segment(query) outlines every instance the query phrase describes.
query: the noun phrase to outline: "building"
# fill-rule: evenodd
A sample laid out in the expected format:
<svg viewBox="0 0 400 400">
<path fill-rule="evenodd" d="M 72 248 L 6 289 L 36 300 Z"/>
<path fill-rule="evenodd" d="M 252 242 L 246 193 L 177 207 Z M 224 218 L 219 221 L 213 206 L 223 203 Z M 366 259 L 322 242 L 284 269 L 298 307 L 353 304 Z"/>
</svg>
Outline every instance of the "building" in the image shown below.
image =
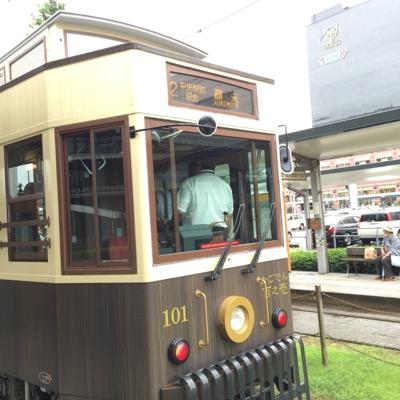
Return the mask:
<svg viewBox="0 0 400 400">
<path fill-rule="evenodd" d="M 400 204 L 400 167 L 398 139 L 400 112 L 400 77 L 398 73 L 400 65 L 400 48 L 395 39 L 400 33 L 400 3 L 389 0 L 368 0 L 350 8 L 343 8 L 337 5 L 314 15 L 307 29 L 308 58 L 313 128 L 293 134 L 304 143 L 298 142 L 293 148 L 295 152 L 301 152 L 302 146 L 310 146 L 311 142 L 305 142 L 304 138 L 313 138 L 313 145 L 316 149 L 324 147 L 324 155 L 319 154 L 325 208 L 329 210 L 347 207 Z M 338 136 L 352 132 L 342 143 Z"/>
</svg>

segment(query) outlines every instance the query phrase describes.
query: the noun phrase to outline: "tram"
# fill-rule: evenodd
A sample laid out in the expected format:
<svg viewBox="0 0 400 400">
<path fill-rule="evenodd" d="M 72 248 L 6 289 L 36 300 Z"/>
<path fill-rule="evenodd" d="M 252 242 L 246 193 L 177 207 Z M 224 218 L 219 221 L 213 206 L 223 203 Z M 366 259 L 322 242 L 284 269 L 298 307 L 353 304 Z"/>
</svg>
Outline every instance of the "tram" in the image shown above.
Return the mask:
<svg viewBox="0 0 400 400">
<path fill-rule="evenodd" d="M 70 399 L 115 400 L 175 400 L 292 399 L 309 398 L 303 343 L 293 335 L 288 274 L 288 260 L 277 139 L 269 109 L 273 101 L 273 80 L 208 63 L 200 50 L 153 32 L 107 20 L 60 12 L 0 61 L 4 79 L 0 88 L 0 190 L 4 200 L 0 205 L 0 400 Z M 195 162 L 204 164 L 212 175 L 230 188 L 232 207 L 212 221 L 190 219 L 192 213 L 179 206 L 184 183 L 191 178 Z M 110 41 L 106 47 L 72 55 L 73 42 L 83 44 L 83 37 Z M 40 43 L 49 57 L 40 65 L 28 71 L 24 60 Z M 208 198 L 199 196 L 196 204 L 203 207 Z M 218 198 L 213 203 L 217 208 L 223 200 Z M 70 39 L 81 32 L 82 39 Z M 55 50 L 62 45 L 66 54 Z"/>
</svg>

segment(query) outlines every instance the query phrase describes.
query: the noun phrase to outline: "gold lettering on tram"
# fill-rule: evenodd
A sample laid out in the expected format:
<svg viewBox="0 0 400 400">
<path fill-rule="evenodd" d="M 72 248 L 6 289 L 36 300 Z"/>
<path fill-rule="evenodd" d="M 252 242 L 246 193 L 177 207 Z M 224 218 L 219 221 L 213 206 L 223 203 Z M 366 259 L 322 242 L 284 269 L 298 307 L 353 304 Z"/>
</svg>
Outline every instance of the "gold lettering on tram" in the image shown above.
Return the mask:
<svg viewBox="0 0 400 400">
<path fill-rule="evenodd" d="M 288 284 L 288 278 L 287 274 L 283 273 L 276 273 L 272 274 L 269 274 L 265 276 L 261 277 L 266 283 L 265 291 L 266 289 L 266 294 L 268 298 L 274 295 L 286 295 L 289 293 Z"/>
<path fill-rule="evenodd" d="M 186 305 L 181 305 L 183 306 L 177 306 L 170 309 L 166 309 L 162 312 L 163 316 L 163 328 L 165 328 L 183 323 L 189 322 Z"/>
</svg>

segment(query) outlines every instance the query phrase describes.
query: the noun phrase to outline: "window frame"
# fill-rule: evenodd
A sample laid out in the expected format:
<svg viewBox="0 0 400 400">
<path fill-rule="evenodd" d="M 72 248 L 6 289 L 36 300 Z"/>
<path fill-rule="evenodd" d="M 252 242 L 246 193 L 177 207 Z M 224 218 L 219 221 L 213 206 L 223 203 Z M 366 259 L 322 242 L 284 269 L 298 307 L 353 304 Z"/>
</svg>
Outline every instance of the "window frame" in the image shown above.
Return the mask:
<svg viewBox="0 0 400 400">
<path fill-rule="evenodd" d="M 56 128 L 56 135 L 58 183 L 60 218 L 60 229 L 61 243 L 66 243 L 61 248 L 62 274 L 67 275 L 72 275 L 133 274 L 137 272 L 133 202 L 132 191 L 132 186 L 131 159 L 129 137 L 129 124 L 127 116 L 70 125 Z M 94 262 L 78 263 L 72 261 L 71 257 L 70 234 L 70 220 L 69 215 L 70 211 L 68 168 L 65 162 L 66 158 L 66 151 L 65 139 L 70 136 L 78 133 L 83 130 L 89 130 L 89 136 L 91 131 L 106 128 L 111 128 L 115 127 L 121 127 L 121 140 L 123 156 L 122 159 L 124 175 L 126 219 L 126 223 L 128 247 L 128 262 L 111 262 L 104 264 Z M 96 242 L 96 251 L 100 250 Z M 61 210 L 67 210 L 62 213 Z"/>
<path fill-rule="evenodd" d="M 29 143 L 40 142 L 42 154 L 42 162 L 44 162 L 43 151 L 43 135 L 37 135 L 27 139 L 16 141 L 5 146 L 4 147 L 4 156 L 6 195 L 7 217 L 7 222 L 16 222 L 11 220 L 11 216 L 10 205 L 20 203 L 27 201 L 34 201 L 43 200 L 45 205 L 46 205 L 44 174 L 43 175 L 43 191 L 37 193 L 26 195 L 20 198 L 16 197 L 14 198 L 10 196 L 9 179 L 9 170 L 8 166 L 9 154 L 9 150 L 19 146 L 29 144 Z M 8 258 L 9 262 L 48 262 L 48 247 L 42 248 L 41 251 L 35 252 L 27 252 L 21 257 L 16 255 L 16 247 L 8 247 Z M 7 240 L 11 242 L 15 241 L 13 238 L 15 234 L 10 234 L 13 228 L 9 227 L 7 230 Z M 48 235 L 46 231 L 46 240 L 49 240 Z M 39 246 L 31 246 L 34 247 L 41 247 Z M 47 213 L 46 214 L 46 218 L 48 218 Z"/>
<path fill-rule="evenodd" d="M 10 81 L 18 78 L 43 65 L 47 63 L 47 46 L 46 37 L 44 36 L 39 40 L 26 49 L 20 54 L 11 60 L 10 59 L 8 67 L 9 73 L 9 79 Z M 28 54 L 37 47 L 41 45 L 43 44 L 44 50 L 44 63 L 22 74 L 17 77 L 13 77 L 12 71 L 12 67 L 15 63 Z"/>
<path fill-rule="evenodd" d="M 6 78 L 6 71 L 5 64 L 4 66 L 0 68 L 0 73 L 4 80 L 2 84 L 1 79 L 0 82 L 0 86 L 2 86 L 7 83 Z"/>
<path fill-rule="evenodd" d="M 147 135 L 146 140 L 149 195 L 152 248 L 153 260 L 155 265 L 187 260 L 194 258 L 213 256 L 221 254 L 222 249 L 207 249 L 169 254 L 160 255 L 158 251 L 157 220 L 156 212 L 155 189 L 153 165 L 152 142 L 151 135 Z M 270 143 L 272 166 L 276 166 L 272 170 L 274 197 L 277 224 L 276 223 L 277 235 L 277 239 L 271 240 L 265 242 L 263 248 L 271 248 L 283 246 L 284 242 L 283 237 L 282 212 L 281 208 L 282 200 L 282 194 L 279 189 L 279 165 L 277 157 L 277 142 L 276 135 L 245 130 L 223 128 L 219 127 L 215 135 L 236 138 L 242 138 L 262 141 Z M 182 121 L 159 120 L 157 119 L 145 118 L 145 126 L 150 129 L 160 125 L 178 123 Z M 231 253 L 255 250 L 259 243 L 255 242 L 238 245 L 231 248 Z M 198 133 L 196 127 L 185 127 L 185 132 Z"/>
</svg>

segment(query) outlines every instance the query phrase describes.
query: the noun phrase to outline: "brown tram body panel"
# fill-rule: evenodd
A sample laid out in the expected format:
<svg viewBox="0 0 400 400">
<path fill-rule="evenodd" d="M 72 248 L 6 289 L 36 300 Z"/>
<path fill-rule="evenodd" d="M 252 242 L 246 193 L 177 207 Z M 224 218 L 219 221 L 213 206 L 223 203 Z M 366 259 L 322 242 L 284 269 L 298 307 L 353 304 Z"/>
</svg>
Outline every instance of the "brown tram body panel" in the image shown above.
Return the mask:
<svg viewBox="0 0 400 400">
<path fill-rule="evenodd" d="M 225 269 L 217 281 L 205 282 L 202 274 L 148 283 L 50 284 L 0 281 L 0 300 L 7 305 L 3 310 L 6 329 L 1 329 L 0 370 L 8 375 L 17 376 L 35 384 L 43 386 L 38 377 L 41 372 L 48 373 L 52 380 L 45 389 L 58 393 L 61 399 L 76 396 L 87 398 L 128 399 L 159 399 L 159 389 L 166 385 L 176 377 L 252 347 L 266 343 L 276 338 L 293 333 L 291 318 L 284 329 L 278 330 L 271 325 L 261 329 L 259 322 L 265 318 L 264 293 L 256 280 L 258 275 L 271 280 L 270 313 L 277 306 L 290 309 L 288 289 L 287 259 L 260 263 L 253 274 L 241 275 L 241 268 Z M 247 296 L 255 308 L 255 325 L 253 333 L 248 340 L 240 344 L 235 344 L 221 338 L 217 322 L 218 309 L 223 299 L 231 295 Z M 167 347 L 175 337 L 183 337 L 190 343 L 192 350 L 188 362 L 176 367 L 167 360 Z M 204 336 L 205 325 L 202 301 L 194 295 L 197 288 L 207 295 L 209 314 L 210 344 L 201 350 L 196 343 Z M 165 327 L 163 310 L 186 306 L 188 321 Z"/>
</svg>

